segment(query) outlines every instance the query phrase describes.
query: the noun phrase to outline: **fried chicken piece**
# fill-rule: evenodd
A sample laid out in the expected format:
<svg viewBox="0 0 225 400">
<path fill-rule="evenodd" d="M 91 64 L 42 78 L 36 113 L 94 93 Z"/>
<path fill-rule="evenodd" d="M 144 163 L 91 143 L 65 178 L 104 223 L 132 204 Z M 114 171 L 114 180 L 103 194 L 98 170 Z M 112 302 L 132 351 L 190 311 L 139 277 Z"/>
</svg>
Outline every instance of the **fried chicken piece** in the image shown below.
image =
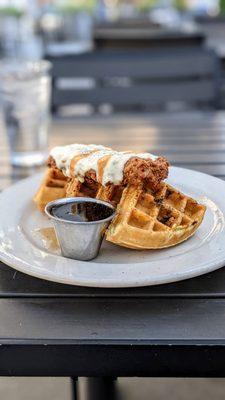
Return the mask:
<svg viewBox="0 0 225 400">
<path fill-rule="evenodd" d="M 150 184 L 153 190 L 157 188 L 161 181 L 167 178 L 169 165 L 168 161 L 163 157 L 159 157 L 154 161 L 150 159 L 143 159 L 136 157 L 132 157 L 125 165 L 124 170 L 123 185 L 130 184 L 137 185 L 143 181 L 145 181 Z"/>
<path fill-rule="evenodd" d="M 137 157 L 133 157 L 129 159 L 125 165 L 123 173 L 123 179 L 120 185 L 125 185 L 130 184 L 137 185 L 143 181 L 145 181 L 150 185 L 153 190 L 156 190 L 162 180 L 166 179 L 168 175 L 169 162 L 163 157 L 158 157 L 155 161 L 151 159 L 142 159 Z M 97 182 L 96 172 L 91 169 L 85 174 L 85 179 L 88 179 L 90 181 Z M 47 161 L 47 165 L 52 168 L 57 168 L 54 158 L 50 156 Z"/>
</svg>

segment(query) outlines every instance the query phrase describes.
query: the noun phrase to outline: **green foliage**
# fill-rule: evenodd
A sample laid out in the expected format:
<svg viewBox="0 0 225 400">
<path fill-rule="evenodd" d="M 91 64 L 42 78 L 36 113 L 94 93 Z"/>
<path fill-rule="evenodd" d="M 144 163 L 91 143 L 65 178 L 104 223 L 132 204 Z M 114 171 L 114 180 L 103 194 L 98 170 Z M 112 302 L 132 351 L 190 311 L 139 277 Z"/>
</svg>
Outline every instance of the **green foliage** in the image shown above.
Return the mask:
<svg viewBox="0 0 225 400">
<path fill-rule="evenodd" d="M 0 16 L 12 16 L 16 18 L 19 18 L 23 16 L 24 12 L 23 10 L 17 8 L 12 6 L 7 6 L 9 7 L 0 7 Z"/>
<path fill-rule="evenodd" d="M 173 0 L 173 4 L 175 8 L 181 11 L 183 11 L 187 9 L 187 4 L 186 0 Z"/>
<path fill-rule="evenodd" d="M 143 11 L 145 11 L 149 10 L 158 5 L 159 5 L 159 1 L 157 0 L 140 0 L 138 3 L 138 8 Z M 179 10 L 182 11 L 187 9 L 187 4 L 186 0 L 173 0 L 173 6 Z M 223 1 L 225 2 L 225 0 L 220 0 Z"/>
<path fill-rule="evenodd" d="M 158 0 L 140 0 L 138 3 L 138 8 L 143 11 L 146 11 L 152 9 L 156 4 L 157 6 Z"/>
<path fill-rule="evenodd" d="M 221 14 L 225 14 L 225 0 L 220 0 L 219 5 L 220 12 Z"/>
<path fill-rule="evenodd" d="M 63 5 L 59 7 L 59 11 L 64 14 L 73 14 L 78 12 L 81 11 L 93 12 L 94 8 L 96 4 L 96 0 L 68 0 L 70 1 L 66 1 Z"/>
</svg>

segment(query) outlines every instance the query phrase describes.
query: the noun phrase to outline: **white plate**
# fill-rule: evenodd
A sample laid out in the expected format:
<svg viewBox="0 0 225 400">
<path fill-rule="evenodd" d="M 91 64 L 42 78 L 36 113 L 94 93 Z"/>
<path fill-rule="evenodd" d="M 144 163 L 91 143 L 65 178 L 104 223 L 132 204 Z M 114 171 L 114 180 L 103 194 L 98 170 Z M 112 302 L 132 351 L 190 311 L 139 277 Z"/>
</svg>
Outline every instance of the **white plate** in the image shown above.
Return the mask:
<svg viewBox="0 0 225 400">
<path fill-rule="evenodd" d="M 224 265 L 225 261 L 225 226 L 224 222 L 225 208 L 225 182 L 211 176 L 190 170 L 172 167 L 168 182 L 207 206 L 207 211 L 203 223 L 193 237 L 179 245 L 168 249 L 145 251 L 130 250 L 104 242 L 99 255 L 95 260 L 87 262 L 77 261 L 62 257 L 56 243 L 46 239 L 46 232 L 52 235 L 51 221 L 37 210 L 31 199 L 38 187 L 42 176 L 39 174 L 19 182 L 4 191 L 0 195 L 0 259 L 10 266 L 27 274 L 52 281 L 76 285 L 103 287 L 130 287 L 161 284 L 186 279 L 212 271 Z"/>
</svg>

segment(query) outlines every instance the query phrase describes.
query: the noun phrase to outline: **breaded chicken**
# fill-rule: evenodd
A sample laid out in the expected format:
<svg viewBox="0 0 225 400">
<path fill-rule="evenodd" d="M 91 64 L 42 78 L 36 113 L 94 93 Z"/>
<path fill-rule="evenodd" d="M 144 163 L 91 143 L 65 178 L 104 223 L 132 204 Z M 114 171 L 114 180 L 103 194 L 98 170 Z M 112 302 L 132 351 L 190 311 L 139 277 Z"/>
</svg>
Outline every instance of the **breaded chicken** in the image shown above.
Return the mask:
<svg viewBox="0 0 225 400">
<path fill-rule="evenodd" d="M 154 191 L 156 190 L 162 180 L 166 179 L 168 175 L 169 164 L 165 157 L 159 157 L 155 160 L 150 159 L 144 159 L 136 157 L 131 157 L 126 163 L 124 167 L 123 174 L 123 178 L 120 184 L 124 186 L 128 184 L 137 185 L 144 181 L 148 182 Z M 85 173 L 85 179 L 89 179 L 89 184 L 90 181 L 97 182 L 96 172 L 91 169 Z M 50 156 L 47 161 L 47 165 L 52 168 L 57 168 L 54 158 Z M 107 182 L 108 185 L 112 182 Z"/>
</svg>

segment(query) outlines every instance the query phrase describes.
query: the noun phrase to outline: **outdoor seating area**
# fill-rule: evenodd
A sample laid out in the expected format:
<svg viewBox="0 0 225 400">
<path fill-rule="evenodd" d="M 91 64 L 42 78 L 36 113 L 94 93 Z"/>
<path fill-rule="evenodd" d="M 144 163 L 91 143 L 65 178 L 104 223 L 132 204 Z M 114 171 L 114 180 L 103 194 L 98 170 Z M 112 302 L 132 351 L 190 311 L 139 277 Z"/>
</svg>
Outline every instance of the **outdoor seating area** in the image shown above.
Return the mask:
<svg viewBox="0 0 225 400">
<path fill-rule="evenodd" d="M 89 104 L 95 108 L 105 104 L 113 106 L 112 110 L 121 112 L 125 109 L 129 111 L 129 107 L 136 111 L 157 110 L 166 109 L 172 104 L 179 102 L 179 106 L 206 108 L 219 109 L 221 101 L 221 93 L 220 88 L 221 74 L 218 60 L 214 52 L 203 47 L 183 49 L 163 49 L 159 48 L 153 51 L 131 50 L 122 52 L 106 50 L 96 51 L 78 56 L 48 57 L 52 64 L 53 87 L 52 106 L 55 112 L 62 106 L 78 104 Z M 76 87 L 77 82 L 83 83 L 83 88 L 81 84 Z M 195 63 L 191 63 L 194 58 Z"/>
<path fill-rule="evenodd" d="M 225 341 L 224 300 L 225 294 L 225 86 L 225 0 L 175 0 L 171 1 L 143 0 L 0 0 L 0 400 L 165 400 L 223 400 L 225 387 L 224 361 Z"/>
</svg>

